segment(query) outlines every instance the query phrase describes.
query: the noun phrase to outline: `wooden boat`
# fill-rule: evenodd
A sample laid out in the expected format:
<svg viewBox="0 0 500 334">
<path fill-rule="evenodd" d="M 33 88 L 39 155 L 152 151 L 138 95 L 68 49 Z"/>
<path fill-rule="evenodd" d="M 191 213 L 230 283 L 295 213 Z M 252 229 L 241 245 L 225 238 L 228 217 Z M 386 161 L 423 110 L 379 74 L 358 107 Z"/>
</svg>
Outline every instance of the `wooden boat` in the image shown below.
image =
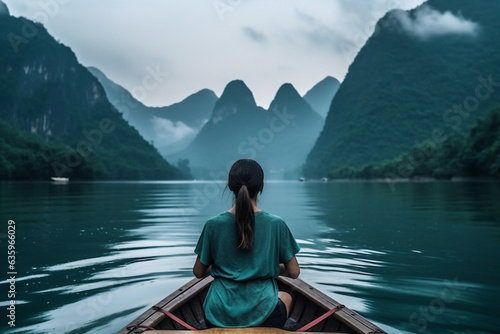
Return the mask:
<svg viewBox="0 0 500 334">
<path fill-rule="evenodd" d="M 357 313 L 344 306 L 303 281 L 299 279 L 292 279 L 280 276 L 277 280 L 279 288 L 291 293 L 293 298 L 292 308 L 284 330 L 278 329 L 253 327 L 249 328 L 228 329 L 218 328 L 206 329 L 203 308 L 203 302 L 213 278 L 209 276 L 202 279 L 194 279 L 177 290 L 149 309 L 116 334 L 183 334 L 188 333 L 192 330 L 202 330 L 208 334 L 234 334 L 238 333 L 251 334 L 262 334 L 266 333 L 275 334 L 287 333 L 291 331 L 302 331 L 328 333 L 334 333 L 381 334 L 386 332 Z"/>
</svg>

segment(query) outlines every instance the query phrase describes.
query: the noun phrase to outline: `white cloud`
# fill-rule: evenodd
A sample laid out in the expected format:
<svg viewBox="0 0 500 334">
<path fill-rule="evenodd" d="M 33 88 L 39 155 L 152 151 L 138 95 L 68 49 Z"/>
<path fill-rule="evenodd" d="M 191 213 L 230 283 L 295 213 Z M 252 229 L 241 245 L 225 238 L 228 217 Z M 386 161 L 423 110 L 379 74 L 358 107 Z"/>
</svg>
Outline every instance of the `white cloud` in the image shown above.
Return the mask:
<svg viewBox="0 0 500 334">
<path fill-rule="evenodd" d="M 180 121 L 173 122 L 170 120 L 157 117 L 154 117 L 152 121 L 156 137 L 159 142 L 154 144 L 159 146 L 168 145 L 181 140 L 196 133 L 196 130 L 188 126 L 184 123 Z"/>
<path fill-rule="evenodd" d="M 404 30 L 408 33 L 423 39 L 430 38 L 434 36 L 453 34 L 469 35 L 473 36 L 479 31 L 479 25 L 472 21 L 466 19 L 460 15 L 456 15 L 448 11 L 442 13 L 426 5 L 424 5 L 416 10 L 412 16 L 409 12 L 397 11 L 393 12 L 393 16 L 398 20 Z"/>
</svg>

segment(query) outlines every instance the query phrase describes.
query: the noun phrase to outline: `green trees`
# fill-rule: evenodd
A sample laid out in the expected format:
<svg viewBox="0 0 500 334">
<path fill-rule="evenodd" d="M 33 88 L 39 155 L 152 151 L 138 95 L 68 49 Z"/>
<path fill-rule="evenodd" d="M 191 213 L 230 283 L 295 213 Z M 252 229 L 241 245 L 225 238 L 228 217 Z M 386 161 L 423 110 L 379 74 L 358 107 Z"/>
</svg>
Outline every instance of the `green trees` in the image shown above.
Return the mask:
<svg viewBox="0 0 500 334">
<path fill-rule="evenodd" d="M 181 174 L 180 171 L 166 163 L 154 149 L 150 151 L 135 147 L 124 147 L 116 149 L 97 146 L 95 154 L 81 155 L 69 146 L 58 143 L 48 143 L 43 141 L 36 135 L 20 131 L 5 121 L 0 120 L 0 180 L 47 180 L 52 176 L 62 176 L 82 180 L 109 179 L 120 180 L 139 180 L 143 179 L 154 180 L 191 178 L 189 173 Z"/>
<path fill-rule="evenodd" d="M 485 118 L 479 118 L 467 134 L 456 132 L 448 136 L 441 144 L 433 146 L 426 144 L 416 146 L 410 151 L 394 159 L 388 160 L 381 163 L 369 164 L 361 168 L 341 167 L 332 167 L 328 173 L 328 177 L 334 179 L 372 179 L 376 178 L 385 179 L 411 178 L 428 177 L 440 179 L 449 179 L 453 177 L 489 177 L 500 178 L 500 105 L 492 110 Z"/>
<path fill-rule="evenodd" d="M 500 177 L 500 107 L 498 107 L 485 118 L 478 120 L 477 125 L 472 128 L 464 148 L 461 153 L 463 167 L 464 173 L 468 176 L 491 176 Z"/>
<path fill-rule="evenodd" d="M 51 163 L 64 155 L 64 147 L 61 145 L 48 144 L 40 140 L 37 136 L 19 131 L 9 124 L 0 120 L 0 180 L 22 180 L 47 179 L 54 174 L 51 167 Z M 84 162 L 81 171 L 74 176 L 78 179 L 84 176 L 80 174 L 87 166 L 87 162 Z M 92 178 L 91 174 L 85 178 Z"/>
</svg>

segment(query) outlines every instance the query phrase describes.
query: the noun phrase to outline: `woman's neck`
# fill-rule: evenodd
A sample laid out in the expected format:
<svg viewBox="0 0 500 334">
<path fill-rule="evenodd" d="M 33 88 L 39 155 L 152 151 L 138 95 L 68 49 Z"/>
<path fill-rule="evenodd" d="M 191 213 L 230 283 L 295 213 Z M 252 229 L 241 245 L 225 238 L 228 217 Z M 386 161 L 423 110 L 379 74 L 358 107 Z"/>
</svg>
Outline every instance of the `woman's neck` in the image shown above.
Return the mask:
<svg viewBox="0 0 500 334">
<path fill-rule="evenodd" d="M 262 211 L 257 207 L 256 200 L 252 200 L 252 207 L 254 212 Z M 230 213 L 235 214 L 235 206 L 234 206 L 229 210 L 227 211 L 230 212 Z"/>
</svg>

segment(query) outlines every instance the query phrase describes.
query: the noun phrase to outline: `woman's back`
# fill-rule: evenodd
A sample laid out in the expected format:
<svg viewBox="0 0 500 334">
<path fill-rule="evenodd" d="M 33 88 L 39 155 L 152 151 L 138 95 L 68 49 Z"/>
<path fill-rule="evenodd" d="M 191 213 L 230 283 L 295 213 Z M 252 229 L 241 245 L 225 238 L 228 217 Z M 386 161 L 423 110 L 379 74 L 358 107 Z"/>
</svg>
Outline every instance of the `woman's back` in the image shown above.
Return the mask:
<svg viewBox="0 0 500 334">
<path fill-rule="evenodd" d="M 284 221 L 281 218 L 260 210 L 255 214 L 254 243 L 253 249 L 245 250 L 237 249 L 237 234 L 233 214 L 226 212 L 208 220 L 200 238 L 206 238 L 211 247 L 200 253 L 200 259 L 205 263 L 212 262 L 211 276 L 227 278 L 237 281 L 266 278 L 273 278 L 279 276 L 279 263 L 286 263 L 298 250 L 294 248 L 295 241 Z M 194 252 L 198 253 L 198 247 Z"/>
<path fill-rule="evenodd" d="M 281 264 L 291 277 L 297 277 L 300 271 L 295 255 L 299 251 L 299 247 L 282 218 L 260 211 L 257 206 L 257 195 L 262 192 L 264 185 L 264 174 L 262 168 L 256 161 L 249 159 L 240 159 L 233 164 L 228 176 L 228 188 L 235 194 L 235 204 L 232 209 L 208 220 L 204 227 L 195 250 L 198 256 L 192 271 L 198 277 L 202 277 L 210 272 L 215 279 L 208 292 L 204 303 L 204 307 L 207 324 L 223 327 L 244 327 L 261 325 L 281 328 L 285 322 L 292 300 L 291 296 L 285 292 L 279 292 L 275 279 L 280 273 Z"/>
<path fill-rule="evenodd" d="M 212 265 L 211 274 L 215 280 L 206 299 L 204 307 L 208 317 L 214 325 L 228 327 L 254 326 L 264 321 L 275 306 L 278 300 L 278 290 L 274 278 L 279 275 L 279 264 L 288 262 L 299 250 L 293 237 L 285 223 L 281 218 L 262 211 L 255 212 L 254 243 L 252 249 L 244 250 L 237 248 L 237 235 L 234 215 L 228 212 L 223 213 L 208 220 L 201 235 L 195 251 L 200 257 L 201 262 L 207 265 Z"/>
</svg>

